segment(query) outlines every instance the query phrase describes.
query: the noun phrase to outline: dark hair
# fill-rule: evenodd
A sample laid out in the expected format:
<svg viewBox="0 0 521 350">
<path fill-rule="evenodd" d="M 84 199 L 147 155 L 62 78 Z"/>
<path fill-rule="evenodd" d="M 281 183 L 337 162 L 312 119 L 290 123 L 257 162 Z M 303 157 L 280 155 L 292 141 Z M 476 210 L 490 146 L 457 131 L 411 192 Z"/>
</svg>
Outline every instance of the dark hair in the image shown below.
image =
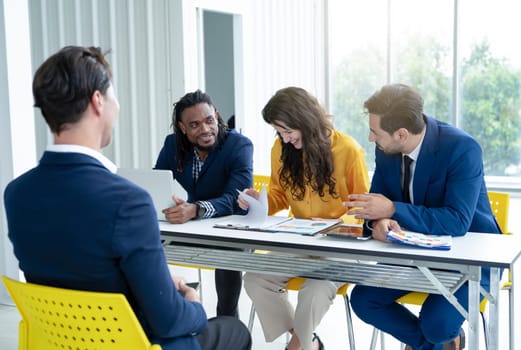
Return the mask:
<svg viewBox="0 0 521 350">
<path fill-rule="evenodd" d="M 178 101 L 174 105 L 174 109 L 172 115 L 172 125 L 174 132 L 176 135 L 176 153 L 177 167 L 179 171 L 183 171 L 183 162 L 191 158 L 191 154 L 189 152 L 191 148 L 191 143 L 186 135 L 181 130 L 178 123 L 181 121 L 182 113 L 185 109 L 189 108 L 201 103 L 205 103 L 212 107 L 217 111 L 209 95 L 198 89 L 195 92 L 187 93 Z M 220 115 L 217 119 L 219 129 L 216 143 L 219 144 L 224 140 L 227 127 Z"/>
<path fill-rule="evenodd" d="M 336 196 L 336 182 L 333 176 L 334 168 L 330 137 L 333 129 L 330 118 L 325 109 L 320 104 L 317 99 L 302 88 L 294 87 L 288 87 L 278 91 L 268 102 L 262 111 L 263 118 L 267 123 L 277 125 L 277 122 L 281 122 L 291 129 L 299 130 L 302 135 L 302 149 L 295 149 L 292 145 L 283 143 L 280 134 L 279 139 L 282 145 L 281 159 L 282 165 L 279 175 L 281 185 L 285 191 L 289 188 L 294 200 L 303 200 L 307 184 L 322 197 L 327 189 L 330 195 Z"/>
<path fill-rule="evenodd" d="M 40 108 L 43 115 L 52 132 L 58 134 L 63 131 L 67 124 L 77 123 L 86 109 L 94 92 L 99 91 L 104 95 L 110 85 L 112 77 L 110 67 L 103 54 L 99 48 L 91 47 L 66 46 L 46 60 L 38 69 L 35 74 L 32 87 L 34 99 L 34 106 Z"/>
<path fill-rule="evenodd" d="M 364 102 L 364 108 L 370 114 L 374 114 L 380 116 L 380 127 L 385 131 L 391 134 L 400 128 L 405 128 L 413 134 L 417 134 L 421 133 L 425 126 L 425 122 L 423 114 L 423 99 L 420 94 L 410 87 L 404 84 L 390 84 L 383 87 Z"/>
</svg>

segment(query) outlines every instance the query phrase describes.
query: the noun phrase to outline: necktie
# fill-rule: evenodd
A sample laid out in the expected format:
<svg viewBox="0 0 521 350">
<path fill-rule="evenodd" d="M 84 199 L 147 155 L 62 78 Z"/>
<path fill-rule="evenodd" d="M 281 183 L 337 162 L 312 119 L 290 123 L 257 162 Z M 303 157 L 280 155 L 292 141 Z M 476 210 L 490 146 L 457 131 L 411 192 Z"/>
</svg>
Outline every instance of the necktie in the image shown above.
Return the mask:
<svg viewBox="0 0 521 350">
<path fill-rule="evenodd" d="M 403 177 L 403 188 L 402 186 L 403 201 L 406 203 L 411 203 L 410 194 L 409 190 L 411 178 L 411 163 L 414 161 L 409 156 L 405 155 L 403 157 L 404 172 Z"/>
</svg>

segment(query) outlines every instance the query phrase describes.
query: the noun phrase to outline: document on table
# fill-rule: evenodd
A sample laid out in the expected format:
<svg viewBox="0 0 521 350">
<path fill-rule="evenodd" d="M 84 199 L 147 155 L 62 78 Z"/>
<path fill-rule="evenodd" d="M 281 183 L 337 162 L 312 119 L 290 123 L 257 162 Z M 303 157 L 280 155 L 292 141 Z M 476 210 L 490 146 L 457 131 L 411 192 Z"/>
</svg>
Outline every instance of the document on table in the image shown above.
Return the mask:
<svg viewBox="0 0 521 350">
<path fill-rule="evenodd" d="M 425 248 L 443 250 L 450 250 L 452 245 L 452 236 L 448 235 L 429 235 L 417 232 L 403 231 L 398 232 L 392 230 L 387 233 L 387 239 L 392 242 L 395 242 L 407 245 L 420 247 Z"/>
<path fill-rule="evenodd" d="M 221 221 L 215 224 L 214 227 L 219 228 L 257 231 L 272 232 L 278 232 L 293 233 L 305 235 L 313 235 L 342 222 L 338 219 L 331 220 L 327 219 L 303 219 L 287 217 L 272 216 L 268 216 L 268 204 L 265 186 L 263 186 L 258 200 L 241 191 L 239 195 L 248 202 L 249 206 L 247 214 L 243 216 L 235 215 L 225 218 Z"/>
</svg>

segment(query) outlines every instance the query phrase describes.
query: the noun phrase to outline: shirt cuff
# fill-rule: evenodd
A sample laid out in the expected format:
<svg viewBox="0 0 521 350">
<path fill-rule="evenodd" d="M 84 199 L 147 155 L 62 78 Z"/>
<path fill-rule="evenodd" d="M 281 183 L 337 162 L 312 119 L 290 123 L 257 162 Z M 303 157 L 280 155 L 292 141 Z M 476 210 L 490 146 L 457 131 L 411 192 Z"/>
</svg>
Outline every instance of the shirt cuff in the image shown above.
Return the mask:
<svg viewBox="0 0 521 350">
<path fill-rule="evenodd" d="M 198 203 L 200 206 L 205 208 L 205 212 L 203 216 L 199 218 L 209 218 L 213 217 L 216 213 L 216 211 L 214 207 L 211 202 L 207 201 L 197 201 L 197 205 Z"/>
<path fill-rule="evenodd" d="M 371 227 L 372 221 L 373 220 L 365 220 L 363 225 L 363 229 L 364 235 L 365 237 L 372 236 L 372 234 L 373 228 Z"/>
</svg>

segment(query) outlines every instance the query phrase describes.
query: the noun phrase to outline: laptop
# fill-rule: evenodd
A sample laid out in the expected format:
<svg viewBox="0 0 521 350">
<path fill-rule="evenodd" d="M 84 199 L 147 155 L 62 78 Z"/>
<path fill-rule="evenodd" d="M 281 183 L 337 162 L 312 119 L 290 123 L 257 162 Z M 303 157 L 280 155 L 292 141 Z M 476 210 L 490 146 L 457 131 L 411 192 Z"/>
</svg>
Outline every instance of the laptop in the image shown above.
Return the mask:
<svg viewBox="0 0 521 350">
<path fill-rule="evenodd" d="M 172 199 L 172 195 L 176 193 L 175 188 L 175 184 L 172 171 L 168 170 L 144 169 L 119 168 L 117 173 L 121 176 L 136 184 L 146 190 L 152 198 L 156 212 L 158 221 L 167 221 L 162 211 L 164 209 L 175 205 Z"/>
</svg>

